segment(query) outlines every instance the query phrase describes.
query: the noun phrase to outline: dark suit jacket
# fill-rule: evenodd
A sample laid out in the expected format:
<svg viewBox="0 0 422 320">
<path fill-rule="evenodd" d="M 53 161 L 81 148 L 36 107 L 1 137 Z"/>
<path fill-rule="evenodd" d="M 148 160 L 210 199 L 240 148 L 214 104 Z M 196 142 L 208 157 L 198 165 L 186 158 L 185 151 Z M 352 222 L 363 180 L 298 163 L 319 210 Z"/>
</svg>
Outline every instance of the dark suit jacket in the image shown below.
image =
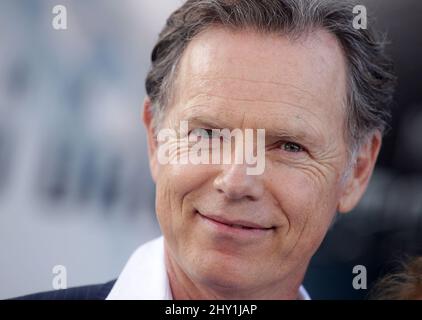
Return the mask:
<svg viewBox="0 0 422 320">
<path fill-rule="evenodd" d="M 57 290 L 33 294 L 28 295 L 15 298 L 12 300 L 105 300 L 111 290 L 113 286 L 116 281 L 116 279 L 109 282 L 102 284 L 77 287 L 66 289 Z"/>
</svg>

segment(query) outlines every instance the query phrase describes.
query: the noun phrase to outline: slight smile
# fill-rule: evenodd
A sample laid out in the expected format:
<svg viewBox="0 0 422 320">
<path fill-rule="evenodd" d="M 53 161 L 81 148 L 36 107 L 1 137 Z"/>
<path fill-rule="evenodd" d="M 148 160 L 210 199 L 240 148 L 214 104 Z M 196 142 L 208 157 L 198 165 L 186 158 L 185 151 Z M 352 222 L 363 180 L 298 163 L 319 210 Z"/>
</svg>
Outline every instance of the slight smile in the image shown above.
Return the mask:
<svg viewBox="0 0 422 320">
<path fill-rule="evenodd" d="M 268 235 L 272 231 L 276 229 L 274 226 L 270 227 L 263 226 L 254 222 L 242 220 L 231 220 L 218 215 L 208 214 L 203 214 L 196 209 L 196 212 L 202 221 L 206 223 L 211 229 L 220 233 L 229 235 L 234 236 L 250 238 L 251 237 L 260 237 Z"/>
</svg>

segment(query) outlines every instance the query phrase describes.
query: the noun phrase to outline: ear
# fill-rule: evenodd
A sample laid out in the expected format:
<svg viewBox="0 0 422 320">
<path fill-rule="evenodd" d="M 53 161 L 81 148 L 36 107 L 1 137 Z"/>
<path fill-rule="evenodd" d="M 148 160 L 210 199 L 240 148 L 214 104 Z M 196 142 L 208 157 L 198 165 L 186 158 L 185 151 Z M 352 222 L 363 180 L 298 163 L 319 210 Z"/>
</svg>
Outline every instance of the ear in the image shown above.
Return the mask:
<svg viewBox="0 0 422 320">
<path fill-rule="evenodd" d="M 156 182 L 158 172 L 158 168 L 159 164 L 158 163 L 156 154 L 157 150 L 157 142 L 154 131 L 153 126 L 153 119 L 152 104 L 150 99 L 147 95 L 144 100 L 143 107 L 143 123 L 144 123 L 147 135 L 147 142 L 149 162 L 150 169 L 153 181 Z"/>
<path fill-rule="evenodd" d="M 343 187 L 342 195 L 341 195 L 338 206 L 337 211 L 341 213 L 346 213 L 350 211 L 358 204 L 366 189 L 373 171 L 382 143 L 382 134 L 377 130 L 367 141 L 360 149 L 356 158 L 356 161 L 348 178 Z"/>
</svg>

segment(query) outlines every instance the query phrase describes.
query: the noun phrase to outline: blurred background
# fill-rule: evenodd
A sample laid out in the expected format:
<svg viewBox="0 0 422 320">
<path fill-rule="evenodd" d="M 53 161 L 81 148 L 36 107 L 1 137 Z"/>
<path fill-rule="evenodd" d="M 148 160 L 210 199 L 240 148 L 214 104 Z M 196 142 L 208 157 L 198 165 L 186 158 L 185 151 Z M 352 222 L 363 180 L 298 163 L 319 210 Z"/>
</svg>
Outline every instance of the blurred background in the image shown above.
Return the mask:
<svg viewBox="0 0 422 320">
<path fill-rule="evenodd" d="M 64 265 L 67 270 L 67 285 L 72 286 L 103 282 L 117 277 L 133 250 L 140 244 L 160 234 L 154 211 L 154 187 L 149 173 L 145 136 L 140 117 L 150 53 L 167 16 L 181 4 L 182 0 L 83 0 L 0 0 L 0 299 L 52 289 L 53 269 L 54 265 Z M 369 285 L 390 270 L 394 262 L 406 255 L 422 255 L 422 36 L 422 3 L 417 0 L 369 0 L 362 1 L 377 18 L 375 22 L 390 35 L 389 51 L 395 62 L 399 83 L 393 115 L 392 129 L 386 138 L 373 178 L 364 199 L 354 211 L 339 218 L 313 260 L 305 280 L 305 285 L 313 298 L 326 299 L 360 299 L 366 297 L 368 290 L 353 290 L 354 265 L 366 265 Z M 67 8 L 67 30 L 54 30 L 52 26 L 52 7 L 61 4 Z"/>
</svg>

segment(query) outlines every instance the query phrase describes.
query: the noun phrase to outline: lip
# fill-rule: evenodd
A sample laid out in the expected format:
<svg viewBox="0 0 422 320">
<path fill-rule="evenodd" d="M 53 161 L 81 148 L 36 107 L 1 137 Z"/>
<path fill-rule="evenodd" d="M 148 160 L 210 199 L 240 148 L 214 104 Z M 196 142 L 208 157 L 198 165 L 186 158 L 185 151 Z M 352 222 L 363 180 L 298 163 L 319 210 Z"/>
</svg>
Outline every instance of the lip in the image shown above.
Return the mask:
<svg viewBox="0 0 422 320">
<path fill-rule="evenodd" d="M 266 235 L 274 229 L 274 227 L 266 227 L 256 223 L 248 221 L 242 220 L 230 220 L 217 215 L 209 214 L 203 214 L 196 209 L 196 212 L 200 218 L 215 230 L 219 232 L 234 235 L 244 236 L 249 237 Z"/>
</svg>

